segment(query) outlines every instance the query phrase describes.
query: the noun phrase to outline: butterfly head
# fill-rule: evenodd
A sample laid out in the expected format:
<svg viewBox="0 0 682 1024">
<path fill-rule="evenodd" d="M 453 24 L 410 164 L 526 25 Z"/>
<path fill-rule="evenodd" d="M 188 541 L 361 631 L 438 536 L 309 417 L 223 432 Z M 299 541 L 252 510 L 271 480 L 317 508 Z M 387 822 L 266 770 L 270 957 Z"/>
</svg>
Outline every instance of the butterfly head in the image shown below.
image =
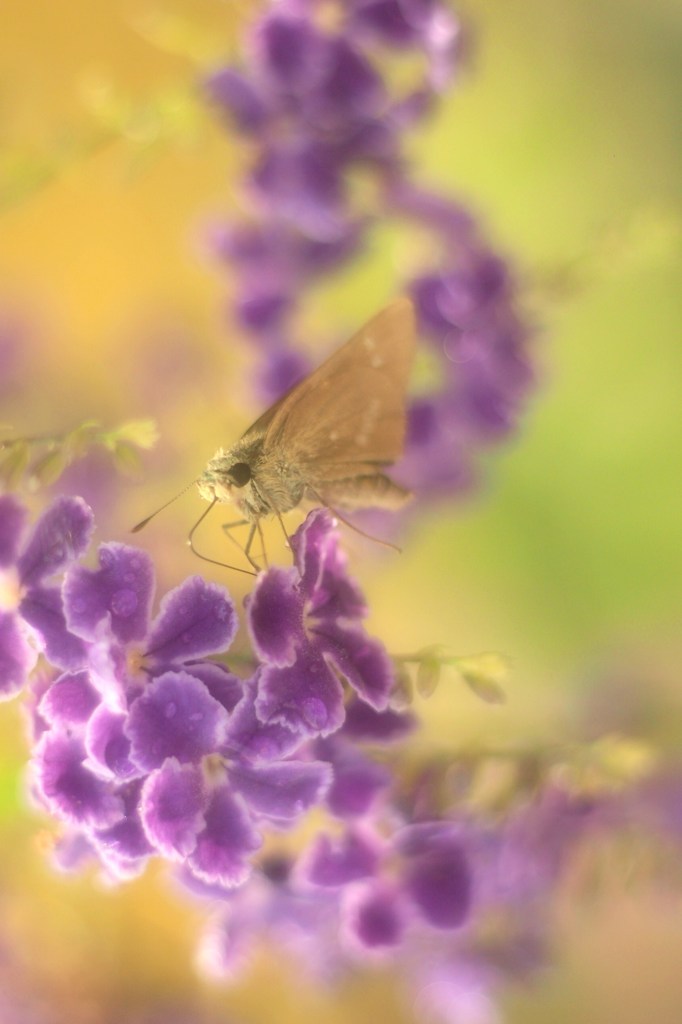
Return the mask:
<svg viewBox="0 0 682 1024">
<path fill-rule="evenodd" d="M 240 459 L 231 451 L 225 452 L 221 448 L 209 462 L 197 481 L 198 489 L 201 497 L 210 502 L 216 500 L 225 502 L 233 499 L 233 490 L 239 491 L 247 485 L 251 479 L 253 473 L 248 463 Z"/>
</svg>

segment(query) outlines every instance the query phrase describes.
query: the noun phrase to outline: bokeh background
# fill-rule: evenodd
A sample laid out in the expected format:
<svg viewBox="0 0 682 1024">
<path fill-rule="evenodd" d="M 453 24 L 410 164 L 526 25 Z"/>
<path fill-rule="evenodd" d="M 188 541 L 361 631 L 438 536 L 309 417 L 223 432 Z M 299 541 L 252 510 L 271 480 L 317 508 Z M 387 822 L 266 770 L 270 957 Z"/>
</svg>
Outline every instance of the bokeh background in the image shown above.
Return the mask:
<svg viewBox="0 0 682 1024">
<path fill-rule="evenodd" d="M 676 0 L 517 0 L 470 0 L 463 9 L 474 46 L 473 64 L 411 147 L 421 178 L 467 201 L 484 220 L 496 245 L 515 259 L 527 284 L 527 307 L 544 327 L 534 346 L 539 385 L 520 436 L 486 461 L 483 487 L 465 499 L 436 507 L 414 523 L 402 557 L 383 557 L 347 543 L 373 607 L 371 626 L 395 652 L 443 642 L 459 653 L 500 650 L 513 664 L 506 705 L 492 709 L 456 685 L 443 685 L 424 708 L 428 742 L 454 751 L 469 744 L 552 744 L 619 732 L 673 758 L 682 742 L 682 381 L 680 237 L 682 21 Z M 238 53 L 240 29 L 258 7 L 249 0 L 66 1 L 25 0 L 5 6 L 0 47 L 0 423 L 22 435 L 63 430 L 91 417 L 108 424 L 151 414 L 162 437 L 137 479 L 111 482 L 95 459 L 70 481 L 100 495 L 98 539 L 127 539 L 128 528 L 194 477 L 215 448 L 237 436 L 257 413 L 244 382 L 250 359 L 224 312 L 229 282 L 211 261 L 205 239 L 211 224 L 236 207 L 235 185 L 246 154 L 198 103 L 193 91 L 199 69 Z M 333 998 L 300 987 L 270 952 L 232 989 L 200 982 L 191 963 L 199 915 L 155 871 L 121 889 L 105 890 L 93 879 L 56 878 L 45 863 L 45 821 L 25 807 L 23 767 L 27 750 L 19 707 L 3 706 L 0 716 L 0 991 L 12 992 L 14 1010 L 0 998 L 1 1024 L 68 1020 L 74 1024 L 164 1024 L 287 1021 L 413 1020 L 388 975 L 358 978 Z M 682 1018 L 682 906 L 640 869 L 635 850 L 626 868 L 619 861 L 587 907 L 558 900 L 556 966 L 527 988 L 509 989 L 501 1006 L 509 1022 L 679 1023 Z M 389 297 L 398 279 L 401 257 L 384 253 L 316 291 L 307 314 L 313 336 L 342 338 Z M 183 540 L 200 509 L 196 495 L 188 493 L 139 538 L 157 558 L 161 591 L 198 569 Z M 221 540 L 207 528 L 204 549 Z"/>
</svg>

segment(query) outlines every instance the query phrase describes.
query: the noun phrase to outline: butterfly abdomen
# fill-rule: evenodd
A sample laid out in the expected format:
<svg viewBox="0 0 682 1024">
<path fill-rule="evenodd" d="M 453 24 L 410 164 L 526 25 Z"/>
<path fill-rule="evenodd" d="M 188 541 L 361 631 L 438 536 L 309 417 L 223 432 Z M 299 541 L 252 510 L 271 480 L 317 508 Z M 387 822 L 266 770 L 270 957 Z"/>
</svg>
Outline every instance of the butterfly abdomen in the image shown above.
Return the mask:
<svg viewBox="0 0 682 1024">
<path fill-rule="evenodd" d="M 402 507 L 412 496 L 410 491 L 397 484 L 384 474 L 379 473 L 342 479 L 335 481 L 325 481 L 323 485 L 309 489 L 311 498 L 321 500 L 331 508 L 337 507 L 351 511 L 356 509 L 375 508 L 396 509 Z"/>
</svg>

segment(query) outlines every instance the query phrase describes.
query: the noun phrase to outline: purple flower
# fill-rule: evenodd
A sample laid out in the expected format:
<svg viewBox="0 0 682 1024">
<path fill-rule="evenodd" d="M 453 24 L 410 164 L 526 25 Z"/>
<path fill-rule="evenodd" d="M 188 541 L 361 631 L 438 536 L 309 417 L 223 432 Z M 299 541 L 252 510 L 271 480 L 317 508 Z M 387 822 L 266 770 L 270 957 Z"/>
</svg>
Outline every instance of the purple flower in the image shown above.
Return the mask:
<svg viewBox="0 0 682 1024">
<path fill-rule="evenodd" d="M 345 561 L 338 547 L 338 539 L 331 516 L 323 509 L 311 513 L 291 540 L 296 566 L 290 569 L 272 568 L 259 576 L 248 603 L 249 627 L 255 651 L 264 664 L 260 674 L 255 709 L 260 720 L 265 723 L 279 723 L 304 736 L 328 735 L 342 726 L 345 716 L 341 678 L 350 684 L 361 699 L 378 710 L 386 709 L 393 681 L 389 658 L 379 642 L 368 637 L 360 624 L 367 611 L 362 594 L 345 573 Z"/>
<path fill-rule="evenodd" d="M 385 793 L 392 781 L 391 773 L 387 768 L 363 753 L 352 743 L 345 741 L 337 735 L 329 739 L 318 742 L 316 749 L 317 756 L 329 762 L 333 769 L 333 782 L 326 798 L 327 807 L 334 816 L 347 820 L 360 818 L 372 812 L 379 798 Z"/>
<path fill-rule="evenodd" d="M 425 270 L 407 284 L 416 306 L 421 337 L 429 342 L 441 368 L 438 387 L 414 400 L 409 410 L 405 457 L 396 469 L 396 476 L 421 495 L 440 495 L 468 490 L 475 476 L 475 457 L 479 450 L 508 435 L 515 428 L 534 380 L 527 353 L 532 331 L 517 313 L 517 288 L 509 265 L 486 244 L 475 222 L 459 204 L 411 185 L 402 175 L 396 175 L 386 193 L 394 215 L 430 227 L 443 253 L 437 270 Z"/>
<path fill-rule="evenodd" d="M 210 101 L 240 130 L 255 142 L 254 162 L 244 187 L 249 226 L 231 226 L 226 235 L 260 231 L 264 244 L 253 274 L 252 252 L 231 246 L 229 258 L 238 280 L 235 305 L 238 320 L 263 349 L 265 365 L 258 377 L 262 392 L 271 399 L 293 382 L 294 354 L 299 350 L 290 322 L 302 291 L 319 276 L 348 261 L 359 249 L 374 213 L 369 218 L 353 199 L 347 181 L 358 166 L 377 175 L 380 193 L 385 174 L 402 167 L 401 134 L 408 123 L 425 115 L 433 95 L 442 89 L 458 57 L 454 43 L 458 35 L 458 22 L 446 6 L 437 2 L 425 8 L 414 1 L 410 4 L 340 5 L 336 27 L 320 24 L 313 9 L 291 5 L 272 5 L 253 26 L 245 47 L 246 61 L 242 67 L 221 67 L 206 78 L 205 88 Z M 397 48 L 425 54 L 427 73 L 398 95 L 386 86 L 378 57 Z"/>
<path fill-rule="evenodd" d="M 207 974 L 218 978 L 234 977 L 243 969 L 256 943 L 265 939 L 308 979 L 328 985 L 339 977 L 344 968 L 344 956 L 339 944 L 339 892 L 330 888 L 301 888 L 295 880 L 293 866 L 289 858 L 276 855 L 263 857 L 259 870 L 252 875 L 247 885 L 229 892 L 223 903 L 223 913 L 212 921 L 205 932 L 199 948 L 199 964 Z M 191 878 L 188 885 L 192 891 L 197 892 L 196 882 Z M 210 896 L 210 892 L 204 890 L 203 896 Z"/>
<path fill-rule="evenodd" d="M 341 732 L 343 736 L 356 742 L 366 742 L 380 744 L 399 742 L 415 731 L 419 722 L 413 712 L 400 712 L 389 708 L 383 711 L 379 711 L 355 697 L 346 705 L 346 717 Z"/>
<path fill-rule="evenodd" d="M 192 665 L 201 678 L 200 658 L 226 650 L 236 632 L 237 620 L 234 606 L 225 590 L 196 576 L 190 578 L 165 596 L 155 619 L 149 623 L 154 589 L 154 575 L 151 561 L 144 551 L 118 543 L 108 543 L 99 547 L 99 569 L 93 570 L 77 565 L 66 574 L 63 590 L 65 614 L 69 630 L 87 644 L 91 678 L 111 708 L 125 713 L 131 698 L 139 693 L 148 677 Z M 235 704 L 241 693 L 233 676 L 224 680 Z M 214 668 L 212 680 L 204 680 L 208 690 L 220 683 L 221 668 Z"/>
<path fill-rule="evenodd" d="M 285 222 L 290 221 L 298 231 L 315 239 L 334 240 L 345 232 L 343 184 L 335 154 L 327 147 L 315 141 L 298 141 L 269 148 L 253 172 L 252 181 L 265 208 L 277 213 Z"/>
<path fill-rule="evenodd" d="M 0 699 L 12 697 L 21 690 L 36 662 L 37 654 L 42 652 L 55 665 L 64 669 L 76 669 L 85 661 L 85 646 L 67 631 L 59 588 L 48 583 L 86 550 L 93 527 L 92 512 L 80 498 L 58 498 L 40 517 L 26 543 L 22 545 L 26 514 L 22 505 L 12 495 L 1 495 L 0 500 Z"/>
<path fill-rule="evenodd" d="M 373 877 L 378 868 L 382 850 L 380 842 L 376 836 L 363 833 L 356 829 L 345 833 L 339 837 L 333 838 L 324 833 L 315 838 L 299 863 L 299 872 L 303 880 L 313 885 L 328 888 L 340 888 L 354 882 Z"/>
<path fill-rule="evenodd" d="M 172 672 L 168 671 L 157 677 L 147 685 L 142 694 L 132 702 L 125 726 L 125 732 L 130 740 L 130 760 L 147 773 L 161 767 L 168 758 L 175 758 L 182 764 L 198 762 L 221 746 L 228 716 L 224 707 L 211 696 L 205 684 L 186 672 Z"/>
<path fill-rule="evenodd" d="M 149 776 L 144 786 L 141 815 L 146 834 L 153 846 L 166 857 L 184 862 L 190 874 L 204 882 L 230 887 L 242 883 L 250 871 L 250 859 L 262 842 L 256 823 L 266 821 L 279 827 L 286 827 L 319 802 L 329 784 L 329 767 L 321 763 L 291 761 L 265 766 L 250 765 L 237 760 L 219 765 L 217 760 L 206 771 L 193 764 L 182 765 L 176 758 L 171 758 Z"/>
<path fill-rule="evenodd" d="M 230 715 L 226 726 L 224 742 L 221 751 L 226 757 L 237 756 L 244 761 L 263 763 L 282 760 L 297 750 L 306 738 L 281 724 L 271 722 L 264 724 L 258 717 L 256 711 L 256 703 L 259 675 L 258 671 L 253 680 L 245 682 L 243 696 Z"/>
<path fill-rule="evenodd" d="M 396 849 L 403 861 L 402 873 L 404 890 L 424 921 L 435 928 L 447 930 L 459 928 L 467 919 L 471 911 L 473 891 L 473 870 L 459 830 L 450 821 L 414 824 L 397 834 Z"/>
<path fill-rule="evenodd" d="M 561 875 L 573 849 L 584 836 L 608 822 L 609 803 L 605 798 L 585 797 L 574 795 L 557 786 L 548 785 L 544 790 L 509 814 L 499 831 L 497 839 L 498 847 L 494 861 L 494 874 L 490 872 L 488 899 L 513 909 L 519 906 L 546 906 L 548 895 Z"/>
<path fill-rule="evenodd" d="M 44 735 L 35 751 L 36 781 L 49 809 L 69 824 L 91 826 L 108 826 L 123 816 L 123 809 L 121 801 L 104 780 L 97 778 L 85 765 L 86 753 L 83 743 L 78 737 L 59 731 L 51 731 Z"/>
<path fill-rule="evenodd" d="M 145 835 L 140 816 L 141 781 L 137 779 L 118 788 L 117 795 L 121 803 L 123 813 L 117 821 L 107 827 L 93 829 L 89 837 L 92 848 L 105 868 L 113 878 L 124 880 L 139 874 L 155 851 Z"/>
<path fill-rule="evenodd" d="M 89 674 L 82 670 L 77 672 L 66 672 L 54 681 L 42 696 L 38 705 L 38 712 L 49 725 L 67 727 L 86 723 L 100 703 L 100 696 L 96 688 L 92 685 Z"/>
<path fill-rule="evenodd" d="M 37 741 L 33 762 L 35 793 L 40 805 L 68 825 L 75 844 L 98 858 L 109 875 L 121 879 L 139 872 L 152 854 L 180 863 L 199 883 L 228 888 L 242 883 L 250 872 L 252 857 L 262 844 L 262 828 L 286 829 L 325 798 L 333 777 L 329 762 L 314 760 L 308 750 L 301 760 L 290 759 L 303 737 L 279 723 L 262 723 L 255 711 L 263 670 L 245 684 L 218 663 L 203 660 L 229 646 L 237 626 L 235 610 L 226 592 L 198 577 L 188 579 L 164 598 L 157 617 L 149 623 L 155 579 L 150 559 L 140 550 L 113 543 L 100 546 L 98 568 L 70 567 L 63 584 L 65 624 L 84 652 L 83 664 L 46 680 L 34 694 Z M 321 553 L 329 523 L 315 541 L 320 572 L 332 585 L 327 598 L 362 611 L 341 571 L 339 555 Z M 9 503 L 4 543 L 6 561 L 15 556 L 11 514 L 19 521 L 17 506 Z M 34 543 L 18 561 L 40 582 L 42 574 Z M 62 568 L 62 562 L 53 558 L 49 567 Z"/>
<path fill-rule="evenodd" d="M 351 891 L 345 905 L 345 917 L 344 926 L 352 944 L 354 941 L 363 952 L 393 949 L 399 945 L 403 937 L 406 924 L 400 903 L 400 893 L 394 885 L 384 882 L 377 884 L 368 884 Z"/>
</svg>

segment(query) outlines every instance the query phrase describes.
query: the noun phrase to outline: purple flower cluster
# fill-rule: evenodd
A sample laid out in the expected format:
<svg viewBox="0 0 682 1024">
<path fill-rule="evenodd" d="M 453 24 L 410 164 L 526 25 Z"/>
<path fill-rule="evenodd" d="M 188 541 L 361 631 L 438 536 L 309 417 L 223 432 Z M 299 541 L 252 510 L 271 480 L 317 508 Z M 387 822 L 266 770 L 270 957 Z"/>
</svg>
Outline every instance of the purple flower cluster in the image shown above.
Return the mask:
<svg viewBox="0 0 682 1024">
<path fill-rule="evenodd" d="M 391 785 L 355 814 L 332 809 L 335 821 L 328 831 L 318 834 L 298 856 L 272 854 L 262 859 L 248 886 L 220 893 L 214 889 L 196 890 L 214 904 L 218 898 L 224 908 L 208 925 L 200 946 L 199 963 L 207 973 L 230 979 L 241 972 L 255 942 L 267 941 L 313 982 L 330 985 L 357 967 L 392 964 L 399 969 L 401 981 L 422 1006 L 416 1017 L 458 1024 L 462 1019 L 496 1020 L 495 999 L 505 977 L 526 978 L 548 962 L 551 945 L 551 897 L 570 852 L 583 837 L 601 824 L 603 808 L 552 787 L 520 802 L 501 820 L 476 819 L 457 809 L 454 800 L 437 814 L 421 818 L 418 799 L 424 797 L 423 780 L 397 794 L 398 779 L 394 777 Z M 355 746 L 360 738 L 386 750 L 390 732 L 348 733 L 342 728 L 343 742 Z M 473 1002 L 478 1014 L 469 1019 Z"/>
<path fill-rule="evenodd" d="M 253 678 L 242 680 L 209 656 L 226 652 L 237 629 L 237 614 L 227 591 L 195 575 L 166 595 L 151 620 L 155 572 L 145 552 L 119 543 L 101 544 L 96 569 L 80 564 L 93 528 L 92 513 L 81 499 L 59 498 L 41 517 L 23 548 L 24 508 L 11 496 L 0 497 L 0 557 L 8 600 L 0 618 L 0 683 L 4 697 L 14 696 L 25 685 L 40 653 L 50 667 L 33 680 L 34 793 L 39 803 L 68 827 L 61 851 L 64 863 L 94 854 L 113 876 L 124 877 L 139 871 L 153 854 L 181 864 L 188 874 L 204 883 L 232 887 L 245 881 L 265 827 L 288 828 L 311 808 L 329 800 L 334 807 L 358 803 L 354 788 L 370 794 L 386 781 L 379 768 L 315 745 L 353 719 L 355 705 L 393 721 L 387 707 L 393 684 L 392 665 L 382 646 L 363 631 L 364 599 L 347 574 L 330 515 L 314 511 L 292 540 L 295 566 L 262 572 L 248 601 L 248 623 L 256 657 Z"/>
<path fill-rule="evenodd" d="M 33 735 L 32 794 L 37 806 L 62 824 L 54 858 L 62 869 L 75 870 L 95 861 L 112 881 L 135 876 L 153 856 L 169 862 L 184 890 L 209 903 L 214 913 L 200 946 L 199 963 L 214 975 L 234 977 L 257 942 L 274 942 L 317 981 L 330 982 L 358 964 L 393 963 L 424 1005 L 424 1013 L 456 1022 L 467 1007 L 487 1008 L 501 977 L 530 973 L 547 959 L 550 898 L 574 844 L 609 818 L 614 799 L 586 800 L 549 784 L 516 794 L 502 815 L 473 814 L 450 771 L 452 765 L 437 758 L 411 765 L 407 744 L 418 724 L 413 713 L 392 709 L 393 665 L 381 645 L 364 631 L 365 600 L 347 571 L 331 516 L 314 510 L 292 538 L 294 565 L 262 571 L 246 601 L 246 618 L 254 655 L 252 676 L 240 679 L 217 657 L 227 652 L 238 627 L 236 609 L 225 589 L 194 575 L 165 595 L 153 617 L 154 570 L 145 552 L 116 542 L 99 545 L 96 568 L 82 564 L 93 528 L 92 513 L 79 498 L 57 498 L 24 541 L 25 510 L 13 496 L 0 497 L 0 560 L 4 601 L 0 621 L 0 687 L 5 698 L 27 686 Z M 314 811 L 317 827 L 304 846 L 281 837 Z"/>
<path fill-rule="evenodd" d="M 469 485 L 477 450 L 513 430 L 533 379 L 527 358 L 528 327 L 517 313 L 516 285 L 508 265 L 485 241 L 473 217 L 455 202 L 414 185 L 404 151 L 408 128 L 428 114 L 458 68 L 462 57 L 461 24 L 443 0 L 355 0 L 338 4 L 332 25 L 327 4 L 278 0 L 255 22 L 247 39 L 243 64 L 219 68 L 206 81 L 207 95 L 226 116 L 232 128 L 252 141 L 254 157 L 246 178 L 242 206 L 249 216 L 215 231 L 215 247 L 234 279 L 234 316 L 260 352 L 260 391 L 267 400 L 275 398 L 310 368 L 296 336 L 295 314 L 301 297 L 319 278 L 350 262 L 368 242 L 371 227 L 392 217 L 426 234 L 437 259 L 401 285 L 416 300 L 421 336 L 435 355 L 440 379 L 435 388 L 411 403 L 406 458 L 398 473 L 402 480 L 422 494 L 448 494 Z M 386 65 L 397 58 L 412 66 L 417 56 L 422 70 L 400 94 L 387 82 Z M 372 187 L 357 188 L 358 178 Z"/>
</svg>

